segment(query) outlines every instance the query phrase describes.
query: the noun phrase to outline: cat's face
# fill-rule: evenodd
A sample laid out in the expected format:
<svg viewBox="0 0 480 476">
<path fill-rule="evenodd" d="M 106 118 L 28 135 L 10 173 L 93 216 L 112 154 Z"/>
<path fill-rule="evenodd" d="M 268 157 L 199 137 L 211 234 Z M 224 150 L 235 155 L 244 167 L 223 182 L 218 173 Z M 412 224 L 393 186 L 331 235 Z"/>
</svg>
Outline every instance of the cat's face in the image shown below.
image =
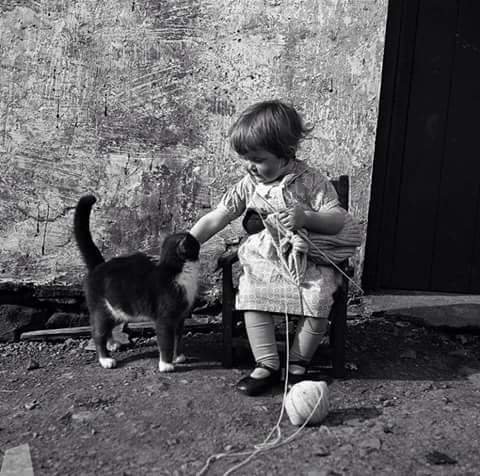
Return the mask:
<svg viewBox="0 0 480 476">
<path fill-rule="evenodd" d="M 188 261 L 197 261 L 199 258 L 200 245 L 197 239 L 189 233 L 178 233 L 167 236 L 163 242 L 161 254 L 162 261 L 176 259 L 183 262 Z"/>
</svg>

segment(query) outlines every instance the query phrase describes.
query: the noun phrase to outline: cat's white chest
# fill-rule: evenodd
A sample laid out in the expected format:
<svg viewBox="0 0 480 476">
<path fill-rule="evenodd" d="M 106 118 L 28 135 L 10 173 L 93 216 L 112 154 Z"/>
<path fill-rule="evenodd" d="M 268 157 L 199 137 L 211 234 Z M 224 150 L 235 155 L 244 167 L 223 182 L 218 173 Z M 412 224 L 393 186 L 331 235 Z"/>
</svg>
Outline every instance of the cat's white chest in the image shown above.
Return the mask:
<svg viewBox="0 0 480 476">
<path fill-rule="evenodd" d="M 185 291 L 185 295 L 190 308 L 193 304 L 198 290 L 198 283 L 200 264 L 197 260 L 196 262 L 187 262 L 184 264 L 182 272 L 177 276 L 175 280 L 177 284 L 183 287 Z"/>
</svg>

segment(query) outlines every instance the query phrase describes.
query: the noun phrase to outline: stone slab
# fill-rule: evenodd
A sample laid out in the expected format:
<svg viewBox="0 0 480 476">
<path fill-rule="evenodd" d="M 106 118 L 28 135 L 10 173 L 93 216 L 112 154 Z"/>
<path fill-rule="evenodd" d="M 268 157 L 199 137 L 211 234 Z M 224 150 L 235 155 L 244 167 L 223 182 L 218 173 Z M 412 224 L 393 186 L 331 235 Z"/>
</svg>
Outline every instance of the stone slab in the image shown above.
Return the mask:
<svg viewBox="0 0 480 476">
<path fill-rule="evenodd" d="M 404 320 L 427 326 L 455 330 L 480 332 L 480 295 L 450 295 L 390 294 L 378 295 L 370 295 L 365 297 L 365 306 L 370 314 L 380 314 L 393 319 Z"/>
<path fill-rule="evenodd" d="M 32 476 L 34 475 L 30 453 L 29 444 L 24 444 L 19 446 L 6 450 L 0 472 L 0 476 Z"/>
</svg>

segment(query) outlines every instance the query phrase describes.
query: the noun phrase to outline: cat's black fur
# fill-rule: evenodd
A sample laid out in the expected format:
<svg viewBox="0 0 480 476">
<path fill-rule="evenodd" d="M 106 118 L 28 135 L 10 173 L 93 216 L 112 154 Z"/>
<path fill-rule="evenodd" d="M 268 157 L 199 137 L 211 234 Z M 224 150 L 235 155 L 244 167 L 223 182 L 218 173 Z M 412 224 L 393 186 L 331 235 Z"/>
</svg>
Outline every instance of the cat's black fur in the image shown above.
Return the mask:
<svg viewBox="0 0 480 476">
<path fill-rule="evenodd" d="M 92 334 L 100 364 L 105 368 L 111 368 L 117 366 L 115 360 L 111 358 L 107 349 L 107 341 L 111 338 L 112 328 L 120 322 L 150 319 L 155 323 L 159 353 L 159 370 L 170 371 L 174 369 L 173 363 L 180 343 L 184 320 L 192 307 L 197 289 L 200 244 L 190 233 L 178 233 L 167 236 L 164 240 L 159 258 L 154 258 L 142 253 L 138 253 L 128 256 L 114 258 L 106 262 L 91 237 L 89 222 L 91 210 L 96 200 L 92 194 L 81 197 L 76 207 L 74 221 L 74 233 L 77 244 L 88 271 L 84 286 L 86 300 L 90 315 Z"/>
</svg>

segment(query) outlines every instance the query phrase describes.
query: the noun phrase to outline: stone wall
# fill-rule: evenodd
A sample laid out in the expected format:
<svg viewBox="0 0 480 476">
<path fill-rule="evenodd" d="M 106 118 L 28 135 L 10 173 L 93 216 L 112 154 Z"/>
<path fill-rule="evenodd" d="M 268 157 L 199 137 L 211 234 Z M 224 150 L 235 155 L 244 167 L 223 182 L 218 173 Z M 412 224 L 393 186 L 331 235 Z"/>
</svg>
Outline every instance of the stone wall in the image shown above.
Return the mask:
<svg viewBox="0 0 480 476">
<path fill-rule="evenodd" d="M 304 143 L 300 155 L 330 175 L 350 174 L 352 182 L 351 208 L 365 224 L 367 216 L 386 20 L 387 0 L 103 0 L 41 0 L 1 2 L 0 13 L 0 282 L 79 284 L 84 269 L 72 239 L 73 206 L 84 192 L 94 192 L 99 199 L 92 218 L 93 236 L 106 257 L 137 250 L 155 251 L 166 232 L 185 229 L 217 202 L 224 190 L 241 175 L 240 163 L 227 146 L 227 129 L 238 112 L 255 101 L 278 97 L 294 104 L 315 127 L 312 137 Z M 237 223 L 205 245 L 203 257 L 207 289 L 214 281 L 215 258 L 238 233 Z M 361 270 L 362 252 L 357 259 Z"/>
</svg>

